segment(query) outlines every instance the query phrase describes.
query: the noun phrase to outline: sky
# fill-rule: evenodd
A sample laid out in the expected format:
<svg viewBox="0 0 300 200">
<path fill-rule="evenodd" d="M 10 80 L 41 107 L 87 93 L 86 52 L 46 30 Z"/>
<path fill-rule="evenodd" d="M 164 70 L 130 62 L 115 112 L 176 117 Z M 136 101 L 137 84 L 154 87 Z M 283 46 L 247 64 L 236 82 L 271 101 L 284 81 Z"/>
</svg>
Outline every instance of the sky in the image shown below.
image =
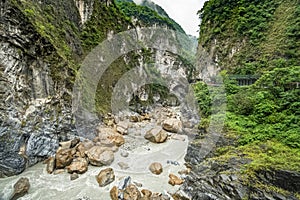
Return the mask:
<svg viewBox="0 0 300 200">
<path fill-rule="evenodd" d="M 159 5 L 167 12 L 169 16 L 173 19 L 179 24 L 180 24 L 187 34 L 193 35 L 198 37 L 199 35 L 198 31 L 200 22 L 199 17 L 197 14 L 198 10 L 200 10 L 204 4 L 205 0 L 151 0 L 155 3 Z M 140 0 L 134 0 L 137 2 Z"/>
</svg>

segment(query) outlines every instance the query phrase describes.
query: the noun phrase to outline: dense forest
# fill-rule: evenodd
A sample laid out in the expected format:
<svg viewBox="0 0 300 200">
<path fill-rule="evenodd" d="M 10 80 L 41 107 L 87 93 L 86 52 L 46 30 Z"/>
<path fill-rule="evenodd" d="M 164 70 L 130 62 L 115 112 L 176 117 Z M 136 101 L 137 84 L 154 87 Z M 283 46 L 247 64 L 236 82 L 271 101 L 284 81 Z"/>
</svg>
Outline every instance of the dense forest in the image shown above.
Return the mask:
<svg viewBox="0 0 300 200">
<path fill-rule="evenodd" d="M 204 6 L 198 13 L 202 21 L 200 29 L 199 46 L 208 51 L 213 51 L 214 57 L 218 57 L 217 62 L 224 82 L 227 98 L 227 106 L 225 126 L 224 130 L 227 136 L 237 139 L 237 144 L 233 146 L 224 146 L 218 149 L 220 159 L 227 159 L 241 155 L 251 159 L 251 163 L 245 166 L 245 173 L 252 174 L 260 170 L 276 170 L 280 169 L 300 171 L 300 85 L 300 2 L 291 0 L 283 1 L 279 0 L 265 1 L 233 0 L 224 2 L 220 0 L 211 0 L 206 2 Z M 204 118 L 199 126 L 204 130 L 208 126 L 212 111 L 210 107 L 212 97 L 218 95 L 218 89 L 210 89 L 204 82 L 195 84 L 196 95 L 201 108 L 201 116 Z M 246 86 L 238 86 L 236 80 L 231 76 L 256 76 L 260 78 L 253 84 Z"/>
</svg>

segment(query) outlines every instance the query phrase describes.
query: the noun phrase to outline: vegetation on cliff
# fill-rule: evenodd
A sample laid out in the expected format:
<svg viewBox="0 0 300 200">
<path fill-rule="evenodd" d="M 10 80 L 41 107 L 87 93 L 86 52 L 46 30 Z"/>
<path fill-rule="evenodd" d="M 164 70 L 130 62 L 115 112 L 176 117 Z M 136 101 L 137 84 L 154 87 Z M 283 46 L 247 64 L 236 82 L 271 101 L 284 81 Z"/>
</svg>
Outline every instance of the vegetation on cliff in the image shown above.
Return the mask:
<svg viewBox="0 0 300 200">
<path fill-rule="evenodd" d="M 221 69 L 227 96 L 227 107 L 225 129 L 226 135 L 235 138 L 238 142 L 236 147 L 223 147 L 218 150 L 218 156 L 221 160 L 242 155 L 252 160 L 251 164 L 245 165 L 245 171 L 249 174 L 262 169 L 267 170 L 274 170 L 279 169 L 300 171 L 299 157 L 300 153 L 300 84 L 300 43 L 299 39 L 300 15 L 300 2 L 291 0 L 283 1 L 279 0 L 265 1 L 233 0 L 231 1 L 211 0 L 206 2 L 204 7 L 198 12 L 202 21 L 200 31 L 199 45 L 209 52 L 213 52 Z M 211 112 L 211 95 L 217 95 L 217 88 L 210 89 L 203 81 L 195 85 L 196 96 L 200 105 L 200 113 L 204 118 L 199 126 L 205 130 L 209 123 Z M 247 75 L 259 75 L 260 77 L 255 84 L 247 86 L 238 86 L 236 81 L 230 78 L 230 74 Z M 232 56 L 232 49 L 236 51 Z"/>
</svg>

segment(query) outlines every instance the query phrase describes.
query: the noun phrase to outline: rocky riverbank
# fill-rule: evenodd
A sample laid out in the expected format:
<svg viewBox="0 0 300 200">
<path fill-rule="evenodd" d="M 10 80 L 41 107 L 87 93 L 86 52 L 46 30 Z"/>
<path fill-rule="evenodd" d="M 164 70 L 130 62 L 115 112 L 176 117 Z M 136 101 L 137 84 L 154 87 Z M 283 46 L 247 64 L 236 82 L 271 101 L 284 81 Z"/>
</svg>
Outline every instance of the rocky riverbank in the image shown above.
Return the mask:
<svg viewBox="0 0 300 200">
<path fill-rule="evenodd" d="M 45 199 L 51 199 L 59 197 L 62 199 L 70 199 L 87 197 L 91 199 L 133 199 L 171 199 L 172 194 L 176 192 L 183 183 L 186 176 L 191 170 L 189 166 L 185 163 L 184 158 L 188 145 L 188 137 L 183 133 L 191 128 L 183 125 L 181 116 L 178 108 L 168 108 L 160 107 L 149 113 L 140 115 L 136 113 L 130 116 L 120 117 L 109 115 L 105 117 L 104 122 L 97 127 L 97 135 L 92 140 L 75 138 L 71 140 L 60 143 L 58 148 L 54 157 L 50 157 L 44 161 L 45 165 L 40 164 L 23 173 L 19 177 L 29 177 L 31 187 L 28 193 L 23 198 L 34 199 L 47 190 L 52 192 L 47 192 Z M 1 195 L 8 199 L 12 189 L 13 182 L 16 178 L 5 178 L 3 184 L 0 184 L 4 189 Z M 61 192 L 71 194 L 67 197 L 61 197 Z M 56 186 L 61 180 L 62 184 L 61 189 Z M 37 175 L 34 169 L 40 173 L 36 178 L 32 175 Z M 78 190 L 76 191 L 72 188 L 72 184 Z M 45 183 L 45 179 L 50 182 Z"/>
</svg>

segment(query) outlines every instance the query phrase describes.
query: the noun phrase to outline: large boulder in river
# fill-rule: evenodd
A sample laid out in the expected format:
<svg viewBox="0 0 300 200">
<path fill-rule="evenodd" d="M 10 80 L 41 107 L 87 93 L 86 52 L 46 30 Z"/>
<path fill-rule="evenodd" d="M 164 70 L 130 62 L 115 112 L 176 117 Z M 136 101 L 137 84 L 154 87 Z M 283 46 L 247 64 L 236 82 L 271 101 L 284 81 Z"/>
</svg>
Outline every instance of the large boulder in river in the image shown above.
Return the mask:
<svg viewBox="0 0 300 200">
<path fill-rule="evenodd" d="M 129 185 L 128 185 L 124 191 L 123 195 L 123 199 L 126 200 L 140 200 L 141 198 L 141 193 L 135 185 L 131 184 Z"/>
<path fill-rule="evenodd" d="M 101 142 L 101 143 L 109 141 L 110 143 L 114 144 L 119 147 L 125 143 L 125 139 L 124 139 L 123 135 L 122 135 L 115 130 L 111 128 L 100 128 L 100 127 L 97 129 L 98 135 L 94 140 L 96 142 Z"/>
<path fill-rule="evenodd" d="M 116 127 L 118 132 L 123 135 L 126 135 L 128 133 L 129 123 L 124 121 L 120 121 L 117 125 L 117 127 Z"/>
<path fill-rule="evenodd" d="M 89 140 L 85 140 L 85 141 L 79 143 L 76 147 L 78 157 L 85 157 L 86 155 L 85 153 L 94 146 L 95 146 L 94 142 L 93 142 Z"/>
<path fill-rule="evenodd" d="M 23 195 L 27 194 L 30 187 L 29 179 L 27 178 L 21 178 L 15 183 L 14 187 L 14 191 L 10 199 L 11 200 L 15 200 L 19 198 L 25 196 Z"/>
<path fill-rule="evenodd" d="M 75 172 L 80 174 L 85 173 L 88 169 L 88 161 L 84 158 L 79 158 L 81 157 L 74 159 L 70 165 L 66 167 L 66 168 L 68 172 L 68 173 L 72 173 Z"/>
<path fill-rule="evenodd" d="M 99 173 L 96 177 L 96 179 L 100 187 L 103 187 L 111 183 L 115 180 L 115 177 L 114 172 L 112 168 L 106 168 L 108 169 L 104 169 L 99 172 Z"/>
<path fill-rule="evenodd" d="M 158 175 L 162 173 L 163 172 L 163 168 L 161 164 L 157 162 L 152 163 L 149 167 L 149 170 L 154 174 Z"/>
<path fill-rule="evenodd" d="M 165 142 L 168 136 L 167 132 L 160 128 L 154 128 L 148 131 L 147 132 L 144 137 L 146 139 L 154 143 L 161 143 Z"/>
<path fill-rule="evenodd" d="M 59 149 L 56 154 L 56 168 L 63 168 L 67 166 L 72 162 L 74 154 L 76 153 L 76 150 L 74 149 Z"/>
<path fill-rule="evenodd" d="M 180 178 L 177 176 L 173 174 L 169 174 L 169 182 L 168 183 L 173 186 L 175 185 L 179 185 L 183 184 L 184 181 Z"/>
<path fill-rule="evenodd" d="M 179 119 L 173 118 L 169 118 L 171 119 L 167 119 L 163 121 L 162 126 L 164 130 L 175 133 L 182 132 L 182 123 Z"/>
<path fill-rule="evenodd" d="M 97 166 L 109 165 L 113 162 L 114 158 L 114 154 L 112 150 L 98 146 L 95 146 L 93 147 L 87 151 L 87 155 L 91 164 Z"/>
</svg>

